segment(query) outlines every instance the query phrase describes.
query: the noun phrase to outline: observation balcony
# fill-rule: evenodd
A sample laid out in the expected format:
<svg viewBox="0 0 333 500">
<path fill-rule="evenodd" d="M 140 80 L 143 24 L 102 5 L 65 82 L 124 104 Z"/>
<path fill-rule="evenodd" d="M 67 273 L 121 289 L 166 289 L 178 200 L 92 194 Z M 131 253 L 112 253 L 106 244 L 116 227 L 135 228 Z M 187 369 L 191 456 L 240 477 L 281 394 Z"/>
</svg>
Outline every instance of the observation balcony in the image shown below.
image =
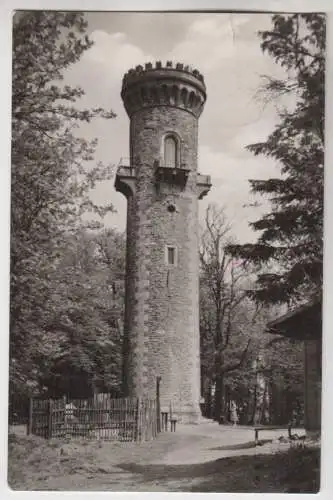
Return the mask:
<svg viewBox="0 0 333 500">
<path fill-rule="evenodd" d="M 187 167 L 185 163 L 181 163 L 177 168 L 173 165 L 164 164 L 163 162 L 156 160 L 154 164 L 156 184 L 162 182 L 179 185 L 184 188 L 191 170 Z M 128 197 L 135 193 L 136 174 L 135 167 L 130 165 L 130 158 L 124 157 L 120 159 L 118 164 L 115 182 L 115 189 Z M 201 199 L 208 194 L 212 185 L 210 176 L 197 173 L 197 186 L 198 198 Z"/>
<path fill-rule="evenodd" d="M 115 187 L 116 191 L 121 192 L 124 196 L 128 197 L 135 193 L 135 182 L 136 176 L 134 167 L 130 165 L 130 158 L 124 157 L 120 159 L 118 164 L 115 182 Z"/>
<path fill-rule="evenodd" d="M 198 173 L 197 176 L 198 197 L 200 200 L 205 196 L 206 196 L 210 190 L 212 185 L 211 181 L 211 177 L 209 175 L 205 175 Z"/>
<path fill-rule="evenodd" d="M 157 182 L 165 182 L 179 185 L 184 187 L 186 184 L 190 170 L 191 169 L 187 168 L 185 163 L 182 163 L 178 166 L 162 163 L 164 162 L 155 161 L 154 165 L 155 169 L 155 174 Z"/>
</svg>

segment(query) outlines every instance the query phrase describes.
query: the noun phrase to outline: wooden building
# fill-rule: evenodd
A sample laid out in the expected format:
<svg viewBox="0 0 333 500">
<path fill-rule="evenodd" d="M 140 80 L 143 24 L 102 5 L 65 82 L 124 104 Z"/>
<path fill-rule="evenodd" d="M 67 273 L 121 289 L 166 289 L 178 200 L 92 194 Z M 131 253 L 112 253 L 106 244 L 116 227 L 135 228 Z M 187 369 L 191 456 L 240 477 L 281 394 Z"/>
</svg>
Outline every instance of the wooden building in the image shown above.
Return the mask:
<svg viewBox="0 0 333 500">
<path fill-rule="evenodd" d="M 299 341 L 304 343 L 304 417 L 306 434 L 310 437 L 315 437 L 320 436 L 321 426 L 321 395 L 322 363 L 322 299 L 316 299 L 274 320 L 267 325 L 269 332 L 285 336 Z"/>
</svg>

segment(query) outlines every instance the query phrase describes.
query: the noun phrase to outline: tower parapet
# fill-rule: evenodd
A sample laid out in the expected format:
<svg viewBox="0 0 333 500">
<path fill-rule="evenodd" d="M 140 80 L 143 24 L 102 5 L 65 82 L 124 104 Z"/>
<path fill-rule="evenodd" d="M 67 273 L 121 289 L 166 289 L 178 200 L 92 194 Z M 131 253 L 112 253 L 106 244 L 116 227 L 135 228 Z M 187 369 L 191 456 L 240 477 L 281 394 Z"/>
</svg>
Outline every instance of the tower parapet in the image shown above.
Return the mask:
<svg viewBox="0 0 333 500">
<path fill-rule="evenodd" d="M 138 110 L 146 107 L 167 106 L 171 106 L 185 110 L 191 113 L 197 118 L 201 115 L 206 99 L 206 88 L 202 74 L 199 71 L 181 63 L 173 63 L 169 60 L 163 67 L 162 62 L 158 61 L 155 64 L 146 62 L 145 66 L 139 65 L 129 71 L 124 75 L 121 94 L 126 111 L 130 117 Z"/>
</svg>

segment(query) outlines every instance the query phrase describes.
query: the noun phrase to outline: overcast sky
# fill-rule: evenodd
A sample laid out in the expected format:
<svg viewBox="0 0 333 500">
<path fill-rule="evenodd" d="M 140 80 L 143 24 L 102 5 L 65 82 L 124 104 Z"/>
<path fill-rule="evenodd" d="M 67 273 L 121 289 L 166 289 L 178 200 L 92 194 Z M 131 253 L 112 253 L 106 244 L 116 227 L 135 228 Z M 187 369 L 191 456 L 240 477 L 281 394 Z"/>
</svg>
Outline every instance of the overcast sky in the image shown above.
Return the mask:
<svg viewBox="0 0 333 500">
<path fill-rule="evenodd" d="M 248 179 L 253 178 L 263 179 L 278 175 L 278 169 L 272 160 L 257 158 L 245 150 L 246 145 L 265 139 L 276 123 L 277 115 L 274 105 L 265 105 L 255 97 L 263 75 L 286 76 L 269 56 L 262 53 L 257 31 L 271 28 L 271 15 L 265 14 L 114 13 L 86 13 L 89 26 L 89 33 L 95 44 L 69 72 L 66 76 L 66 82 L 81 85 L 86 92 L 84 105 L 109 107 L 116 112 L 117 118 L 109 121 L 99 120 L 83 128 L 82 133 L 100 139 L 96 159 L 107 163 L 118 164 L 121 157 L 129 157 L 129 120 L 124 110 L 120 95 L 123 74 L 130 68 L 149 61 L 171 60 L 185 63 L 195 67 L 204 75 L 208 96 L 204 111 L 199 120 L 199 172 L 212 175 L 212 190 L 200 203 L 200 214 L 201 220 L 208 203 L 216 203 L 225 207 L 236 237 L 243 241 L 251 240 L 256 236 L 248 226 L 248 221 L 257 219 L 262 209 L 244 207 L 250 200 Z M 96 200 L 114 203 L 118 213 L 108 217 L 107 224 L 124 231 L 126 220 L 126 199 L 114 190 L 112 181 L 98 188 L 94 194 Z"/>
</svg>

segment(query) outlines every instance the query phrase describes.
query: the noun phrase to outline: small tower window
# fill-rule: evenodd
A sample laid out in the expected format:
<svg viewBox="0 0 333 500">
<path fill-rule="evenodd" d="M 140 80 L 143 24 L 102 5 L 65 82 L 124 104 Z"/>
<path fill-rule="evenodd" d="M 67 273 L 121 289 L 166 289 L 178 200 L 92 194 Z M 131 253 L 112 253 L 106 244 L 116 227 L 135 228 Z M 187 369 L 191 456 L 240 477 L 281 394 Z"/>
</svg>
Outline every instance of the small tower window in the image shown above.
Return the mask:
<svg viewBox="0 0 333 500">
<path fill-rule="evenodd" d="M 170 266 L 176 266 L 177 264 L 177 250 L 175 246 L 171 246 L 167 245 L 166 248 L 165 256 L 166 264 Z"/>
<path fill-rule="evenodd" d="M 178 151 L 177 152 L 178 147 L 178 144 L 176 138 L 171 135 L 169 135 L 165 137 L 164 144 L 164 163 L 166 167 L 173 168 L 177 167 Z"/>
<path fill-rule="evenodd" d="M 175 248 L 171 247 L 168 247 L 168 264 L 170 265 L 174 265 L 175 263 Z"/>
</svg>

